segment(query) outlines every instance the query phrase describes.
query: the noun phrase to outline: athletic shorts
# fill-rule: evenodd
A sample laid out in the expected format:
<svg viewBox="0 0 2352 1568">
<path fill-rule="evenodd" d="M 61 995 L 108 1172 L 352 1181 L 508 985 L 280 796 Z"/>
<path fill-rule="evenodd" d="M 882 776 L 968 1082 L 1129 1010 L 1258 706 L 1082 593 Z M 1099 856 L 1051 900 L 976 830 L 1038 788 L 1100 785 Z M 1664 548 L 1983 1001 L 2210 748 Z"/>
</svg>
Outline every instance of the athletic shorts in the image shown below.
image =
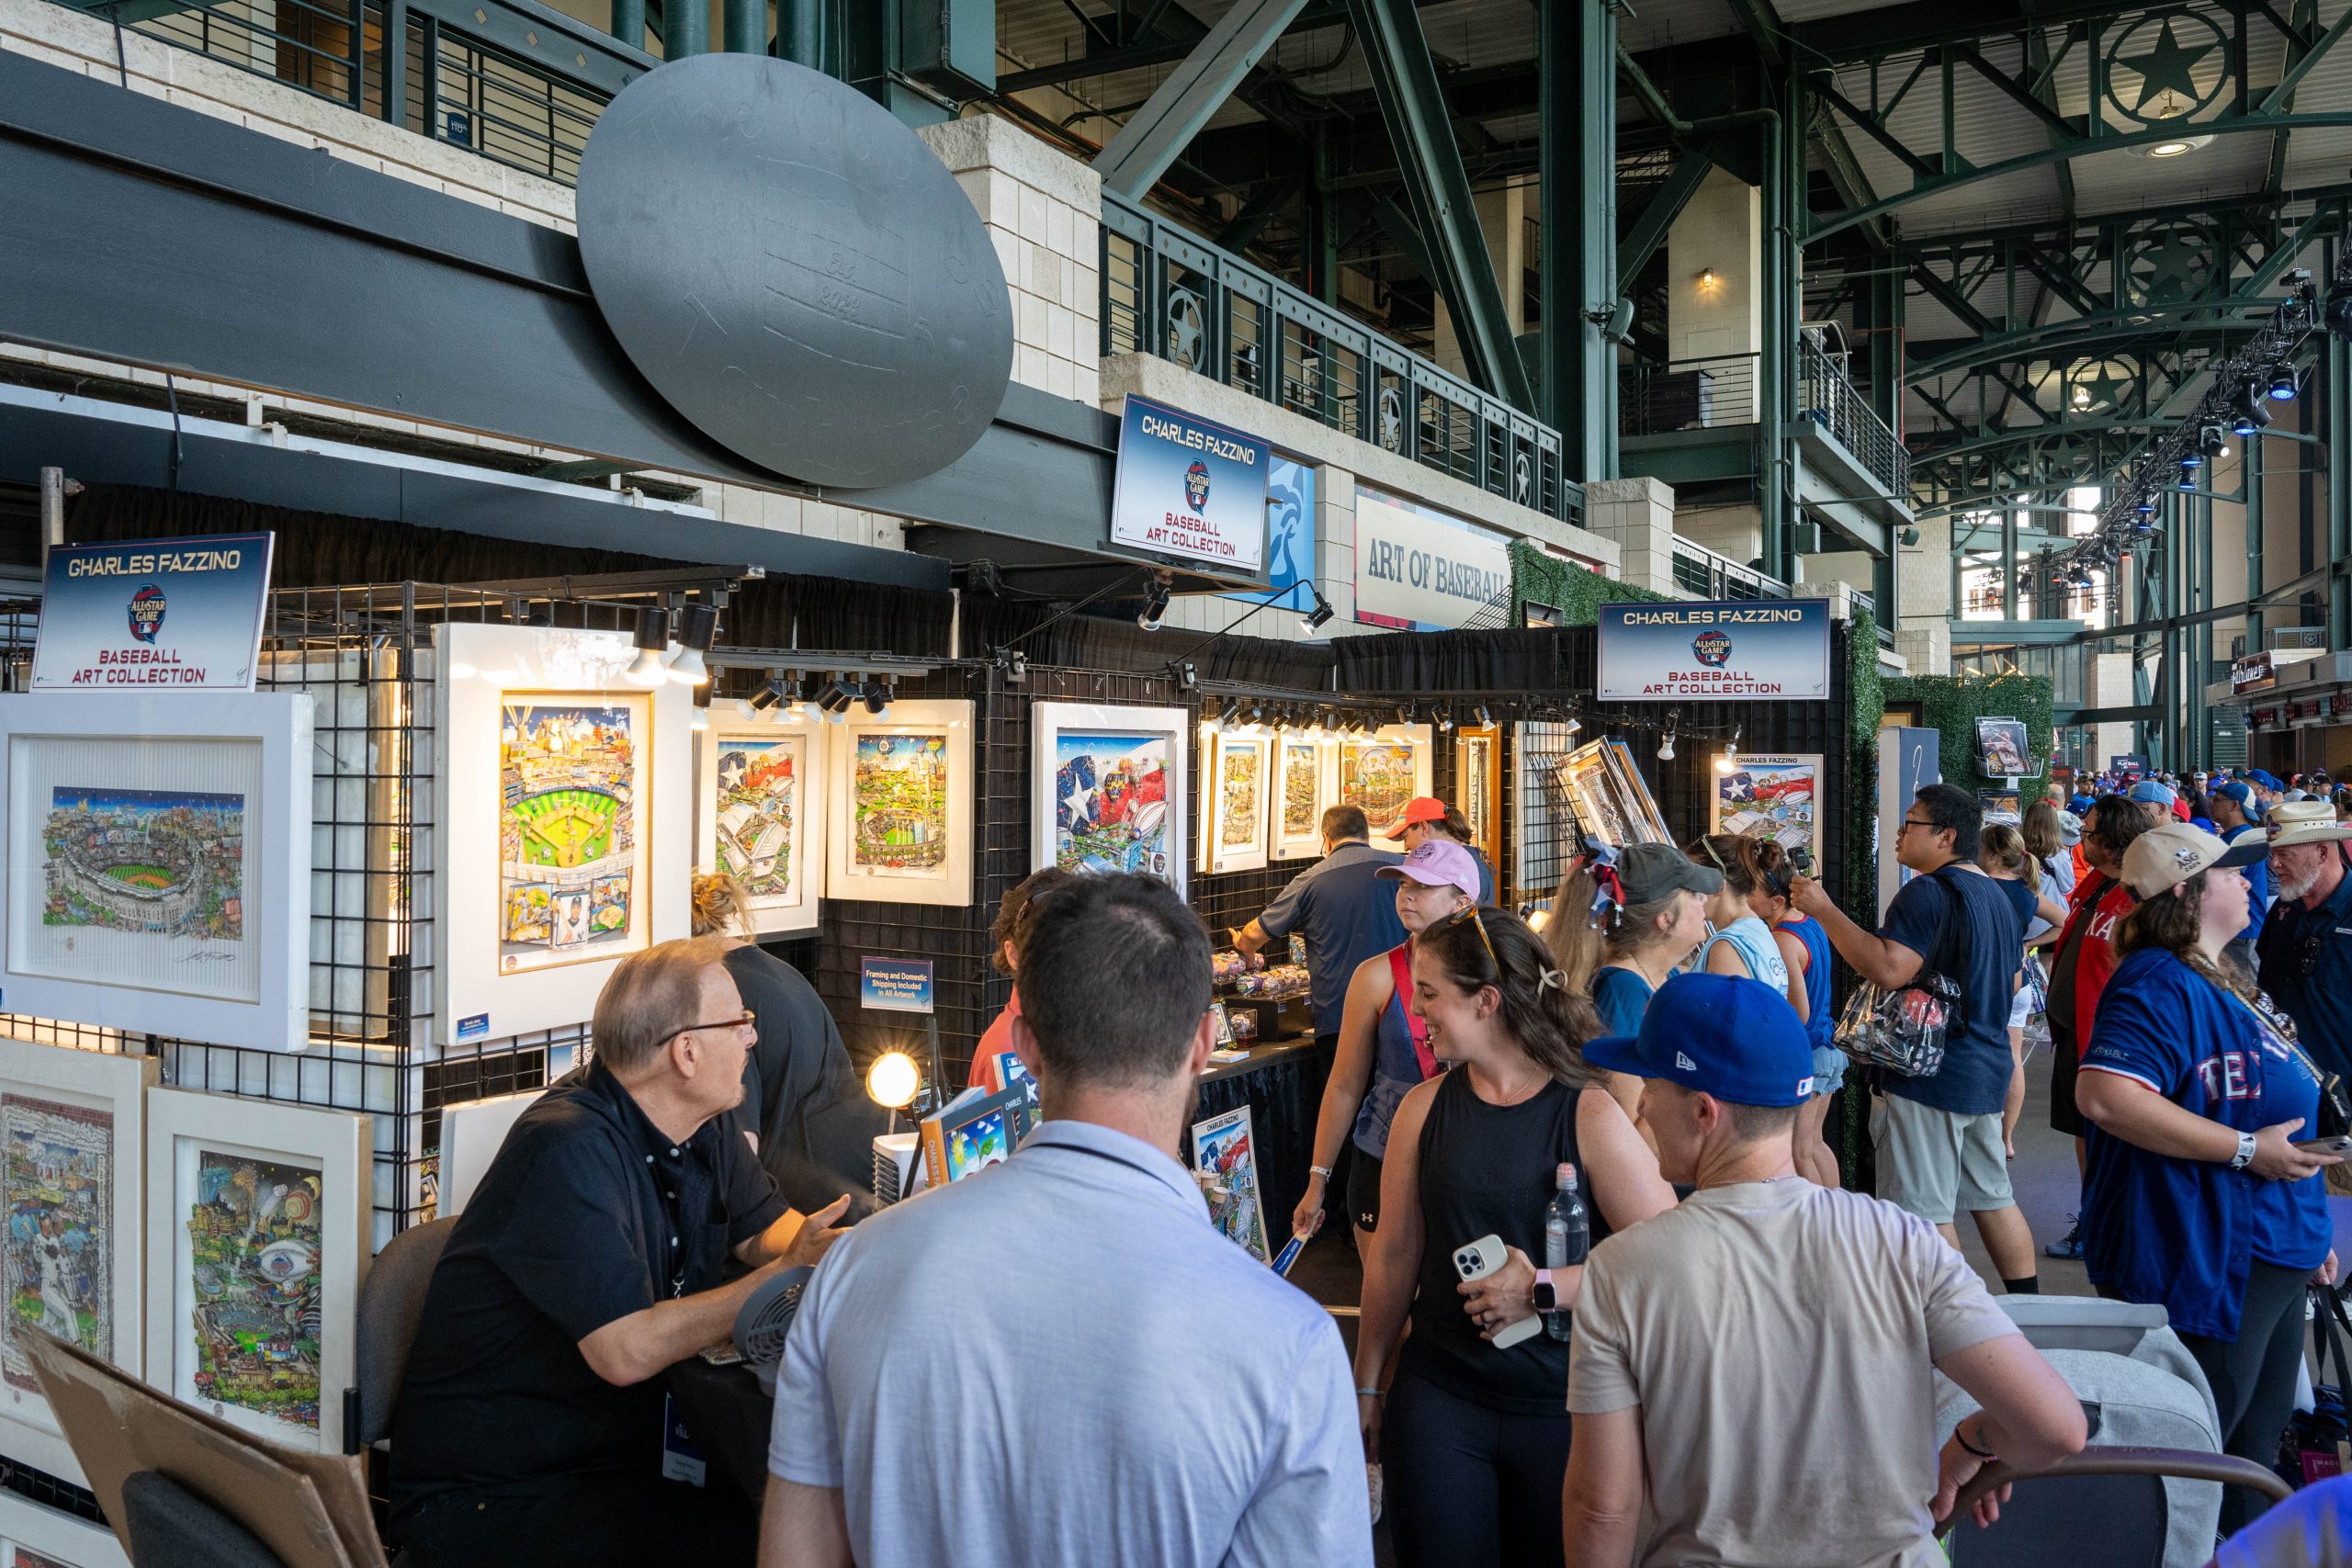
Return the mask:
<svg viewBox="0 0 2352 1568">
<path fill-rule="evenodd" d="M 2077 1137 L 2086 1135 L 2086 1124 L 2076 1105 L 2075 1091 L 2079 1064 L 2079 1053 L 2071 1033 L 2062 1036 L 2053 1031 L 2052 1049 L 2051 1100 L 2049 1124 L 2054 1131 Z"/>
<path fill-rule="evenodd" d="M 1837 1091 L 1842 1084 L 1849 1061 L 1845 1053 L 1834 1046 L 1816 1045 L 1813 1047 L 1813 1095 L 1825 1096 Z"/>
<path fill-rule="evenodd" d="M 1347 1181 L 1346 1198 L 1350 1220 L 1356 1228 L 1368 1233 L 1376 1230 L 1380 1210 L 1380 1188 L 1384 1160 L 1367 1153 L 1360 1145 L 1352 1145 L 1352 1157 Z"/>
<path fill-rule="evenodd" d="M 1962 1209 L 1973 1213 L 1996 1211 L 2014 1205 L 1999 1113 L 1964 1114 L 1941 1111 L 1904 1099 L 1882 1095 L 1873 1130 L 1878 1148 L 1878 1196 L 1930 1223 L 1947 1225 Z"/>
<path fill-rule="evenodd" d="M 2020 985 L 2016 994 L 2008 1024 L 2009 1029 L 2022 1029 L 2029 1023 L 2032 1009 L 2032 989 L 2030 986 Z"/>
</svg>

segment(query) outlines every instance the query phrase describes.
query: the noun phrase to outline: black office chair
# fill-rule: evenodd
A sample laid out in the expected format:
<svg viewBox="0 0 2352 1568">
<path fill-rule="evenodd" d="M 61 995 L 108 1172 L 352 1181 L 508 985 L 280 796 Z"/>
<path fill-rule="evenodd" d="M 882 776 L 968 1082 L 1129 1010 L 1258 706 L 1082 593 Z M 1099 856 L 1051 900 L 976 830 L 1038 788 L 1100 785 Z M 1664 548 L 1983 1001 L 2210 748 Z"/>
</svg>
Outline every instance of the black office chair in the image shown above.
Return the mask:
<svg viewBox="0 0 2352 1568">
<path fill-rule="evenodd" d="M 414 1342 L 430 1281 L 457 1221 L 443 1217 L 400 1232 L 373 1260 L 360 1291 L 357 1307 L 356 1373 L 359 1395 L 358 1432 L 348 1435 L 347 1449 L 355 1452 L 388 1438 L 405 1365 Z"/>
<path fill-rule="evenodd" d="M 2047 1469 L 2024 1475 L 1997 1461 L 1986 1465 L 1961 1491 L 1946 1530 L 1952 1568 L 2162 1568 L 2170 1522 L 2165 1477 L 2248 1486 L 2276 1502 L 2291 1495 L 2279 1476 L 2245 1459 L 2205 1451 L 2093 1445 Z M 1980 1529 L 1968 1520 L 1968 1510 L 1985 1494 L 2012 1482 L 2015 1489 L 1994 1526 Z"/>
<path fill-rule="evenodd" d="M 127 1476 L 122 1487 L 130 1556 L 135 1568 L 286 1568 L 286 1563 L 241 1523 L 200 1495 L 183 1487 L 156 1471 L 141 1471 Z"/>
</svg>

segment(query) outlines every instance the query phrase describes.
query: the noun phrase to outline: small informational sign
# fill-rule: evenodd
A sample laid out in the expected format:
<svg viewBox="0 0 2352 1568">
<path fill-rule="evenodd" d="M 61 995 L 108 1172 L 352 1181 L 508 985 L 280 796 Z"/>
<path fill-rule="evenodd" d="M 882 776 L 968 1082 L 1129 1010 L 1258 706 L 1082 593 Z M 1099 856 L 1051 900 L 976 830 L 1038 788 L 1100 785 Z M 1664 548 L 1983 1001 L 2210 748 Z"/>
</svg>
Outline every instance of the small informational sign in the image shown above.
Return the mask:
<svg viewBox="0 0 2352 1568">
<path fill-rule="evenodd" d="M 1829 694 L 1830 612 L 1827 600 L 1762 600 L 1714 602 L 1609 604 L 1599 608 L 1599 698 L 1640 701 L 1825 701 Z"/>
<path fill-rule="evenodd" d="M 254 687 L 275 535 L 261 534 L 60 546 L 50 550 L 31 682 L 34 691 L 250 690 Z"/>
<path fill-rule="evenodd" d="M 1355 511 L 1355 619 L 1360 623 L 1409 630 L 1443 630 L 1461 627 L 1509 588 L 1510 574 L 1506 539 L 1453 516 L 1379 498 L 1359 485 Z"/>
<path fill-rule="evenodd" d="M 866 956 L 861 958 L 861 1005 L 868 1010 L 928 1014 L 933 1013 L 933 964 L 927 960 L 888 959 Z"/>
<path fill-rule="evenodd" d="M 1125 398 L 1111 525 L 1111 542 L 1154 554 L 1182 557 L 1254 575 L 1263 569 L 1265 555 L 1270 447 L 1264 440 L 1136 395 Z"/>
<path fill-rule="evenodd" d="M 2127 753 L 2110 756 L 2109 771 L 2121 774 L 2130 775 L 2144 774 L 2149 769 L 2148 760 L 2145 754 Z"/>
</svg>

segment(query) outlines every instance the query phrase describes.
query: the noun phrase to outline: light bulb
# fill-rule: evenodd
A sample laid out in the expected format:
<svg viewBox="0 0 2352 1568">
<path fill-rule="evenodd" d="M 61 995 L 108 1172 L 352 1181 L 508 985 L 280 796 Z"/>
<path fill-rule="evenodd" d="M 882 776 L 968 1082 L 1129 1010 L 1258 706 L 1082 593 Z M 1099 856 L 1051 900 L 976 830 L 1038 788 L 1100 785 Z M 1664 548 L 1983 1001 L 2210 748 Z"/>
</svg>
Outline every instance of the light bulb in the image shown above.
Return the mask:
<svg viewBox="0 0 2352 1568">
<path fill-rule="evenodd" d="M 668 671 L 658 650 L 641 649 L 623 677 L 632 684 L 648 688 L 658 688 L 668 681 Z"/>
<path fill-rule="evenodd" d="M 1675 759 L 1676 755 L 1673 734 L 1669 731 L 1661 743 L 1656 754 L 1659 761 L 1670 761 Z"/>
<path fill-rule="evenodd" d="M 868 1096 L 877 1104 L 892 1110 L 903 1109 L 914 1100 L 921 1088 L 921 1074 L 914 1060 L 907 1053 L 893 1050 L 883 1054 L 872 1064 L 865 1080 Z"/>
</svg>

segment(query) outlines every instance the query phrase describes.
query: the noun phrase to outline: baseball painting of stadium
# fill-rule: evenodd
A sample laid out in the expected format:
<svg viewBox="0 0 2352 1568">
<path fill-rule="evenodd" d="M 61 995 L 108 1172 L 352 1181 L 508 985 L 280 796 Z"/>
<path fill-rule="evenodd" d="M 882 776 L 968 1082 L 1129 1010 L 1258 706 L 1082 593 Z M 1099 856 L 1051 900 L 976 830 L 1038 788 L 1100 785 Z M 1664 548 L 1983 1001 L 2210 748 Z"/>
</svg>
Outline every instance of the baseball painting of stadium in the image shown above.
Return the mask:
<svg viewBox="0 0 2352 1568">
<path fill-rule="evenodd" d="M 852 866 L 860 874 L 935 878 L 947 855 L 947 736 L 942 732 L 865 733 L 855 737 L 853 778 L 853 836 L 850 849 Z"/>
<path fill-rule="evenodd" d="M 40 1394 L 40 1388 L 19 1346 L 20 1328 L 29 1324 L 108 1360 L 115 1359 L 113 1309 L 115 1229 L 113 1211 L 115 1120 L 110 1110 L 9 1092 L 0 1094 L 0 1208 L 5 1208 L 6 1238 L 0 1238 L 0 1283 L 5 1285 L 6 1313 L 0 1315 L 0 1378 L 19 1393 Z"/>
<path fill-rule="evenodd" d="M 1283 730 L 1276 738 L 1274 748 L 1274 784 L 1272 858 L 1278 860 L 1308 857 L 1321 853 L 1320 817 L 1323 807 L 1323 746 L 1312 731 Z"/>
<path fill-rule="evenodd" d="M 1266 738 L 1227 733 L 1204 740 L 1204 756 L 1210 759 L 1211 775 L 1205 796 L 1203 846 L 1208 872 L 1218 873 L 1258 868 L 1267 864 L 1269 741 Z"/>
<path fill-rule="evenodd" d="M 1405 807 L 1415 795 L 1417 747 L 1407 741 L 1382 739 L 1341 741 L 1340 748 L 1339 803 L 1361 807 L 1374 835 L 1385 835 L 1402 815 Z"/>
<path fill-rule="evenodd" d="M 739 881 L 757 909 L 764 903 L 797 902 L 797 887 L 806 870 L 800 851 L 801 792 L 806 776 L 806 738 L 797 735 L 730 735 L 718 740 L 716 763 L 715 853 L 717 869 Z"/>
<path fill-rule="evenodd" d="M 52 787 L 44 845 L 48 854 L 43 923 L 51 927 L 151 933 L 214 942 L 238 942 L 243 937 L 243 846 L 245 803 L 243 795 L 61 785 Z"/>
<path fill-rule="evenodd" d="M 644 874 L 640 852 L 643 831 L 640 752 L 648 719 L 649 698 L 621 694 L 577 697 L 550 694 L 507 694 L 501 704 L 499 759 L 500 971 L 513 973 L 564 963 L 620 956 L 645 945 L 641 927 L 632 917 L 635 892 Z"/>
<path fill-rule="evenodd" d="M 1071 870 L 1142 872 L 1166 879 L 1170 870 L 1170 754 L 1177 737 L 1163 731 L 1137 734 L 1103 734 L 1064 731 L 1057 738 L 1054 777 L 1056 865 Z"/>
</svg>

